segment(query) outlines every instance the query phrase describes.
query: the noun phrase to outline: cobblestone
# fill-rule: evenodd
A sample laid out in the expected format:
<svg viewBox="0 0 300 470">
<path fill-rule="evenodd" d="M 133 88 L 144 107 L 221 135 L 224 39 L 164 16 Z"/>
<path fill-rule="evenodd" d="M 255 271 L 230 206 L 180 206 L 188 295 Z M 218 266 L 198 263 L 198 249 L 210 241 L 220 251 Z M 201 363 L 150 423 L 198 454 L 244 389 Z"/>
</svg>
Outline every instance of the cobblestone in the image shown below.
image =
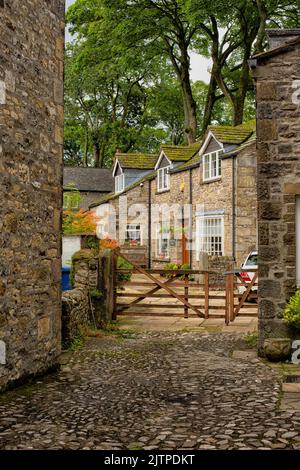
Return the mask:
<svg viewBox="0 0 300 470">
<path fill-rule="evenodd" d="M 153 332 L 146 335 L 138 333 L 124 337 L 110 335 L 88 340 L 83 348 L 64 359 L 61 371 L 35 383 L 4 394 L 0 398 L 0 449 L 7 449 L 230 449 L 295 449 L 299 447 L 300 437 L 300 417 L 297 413 L 278 410 L 281 393 L 280 378 L 276 372 L 261 362 L 251 360 L 251 356 L 232 357 L 233 351 L 245 349 L 241 335 L 225 333 L 204 334 L 194 333 Z"/>
</svg>

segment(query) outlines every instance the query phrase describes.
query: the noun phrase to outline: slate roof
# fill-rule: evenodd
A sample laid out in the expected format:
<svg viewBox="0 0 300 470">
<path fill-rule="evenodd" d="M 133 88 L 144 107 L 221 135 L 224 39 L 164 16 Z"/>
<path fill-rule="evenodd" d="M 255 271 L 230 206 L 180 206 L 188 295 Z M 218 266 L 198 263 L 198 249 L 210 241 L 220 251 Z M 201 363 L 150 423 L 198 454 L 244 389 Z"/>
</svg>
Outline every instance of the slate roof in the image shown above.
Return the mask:
<svg viewBox="0 0 300 470">
<path fill-rule="evenodd" d="M 256 133 L 255 131 L 243 144 L 228 152 L 223 154 L 222 157 L 222 159 L 228 158 L 239 153 L 241 151 L 251 145 L 255 143 L 256 143 L 257 138 Z"/>
<path fill-rule="evenodd" d="M 195 153 L 199 151 L 201 145 L 201 141 L 198 141 L 193 144 L 189 146 L 184 146 L 162 145 L 161 147 L 161 151 L 163 151 L 170 161 L 175 161 L 173 162 L 180 161 L 185 162 L 192 158 L 195 154 Z"/>
<path fill-rule="evenodd" d="M 284 36 L 293 33 L 296 37 L 296 38 L 286 42 L 284 42 L 280 45 L 279 46 L 269 50 L 252 56 L 250 60 L 249 59 L 249 63 L 251 67 L 255 66 L 255 61 L 262 59 L 268 58 L 274 56 L 283 52 L 286 52 L 290 50 L 293 50 L 294 46 L 300 44 L 300 29 L 296 29 L 292 30 L 274 30 L 276 35 L 279 36 Z"/>
<path fill-rule="evenodd" d="M 114 160 L 118 160 L 120 164 L 123 169 L 145 169 L 145 170 L 154 168 L 159 155 L 150 154 L 136 153 L 117 153 Z"/>
<path fill-rule="evenodd" d="M 117 193 L 113 192 L 101 198 L 97 203 L 93 203 L 90 207 L 92 208 L 106 203 L 124 194 L 128 191 L 134 188 L 139 186 L 142 183 L 146 181 L 154 179 L 156 176 L 156 171 L 155 171 L 148 174 L 131 185 L 125 188 L 121 193 Z"/>
<path fill-rule="evenodd" d="M 225 155 L 229 156 L 237 153 L 249 139 L 253 136 L 255 129 L 256 125 L 255 120 L 243 124 L 239 126 L 209 126 L 204 138 L 201 143 L 204 143 L 206 138 L 209 131 L 210 130 L 218 140 L 222 143 L 229 144 L 233 144 L 238 146 L 232 151 Z M 186 170 L 197 166 L 200 164 L 201 158 L 197 150 L 197 153 L 190 159 L 172 171 L 174 173 Z M 199 150 L 201 146 L 198 141 L 196 144 L 192 144 L 198 146 L 198 150 Z M 254 141 L 256 138 L 254 136 Z"/>
<path fill-rule="evenodd" d="M 225 126 L 221 125 L 215 126 L 209 126 L 208 129 L 212 132 L 219 142 L 229 144 L 233 144 L 240 145 L 251 136 L 255 129 L 255 121 L 250 121 L 238 126 Z"/>
<path fill-rule="evenodd" d="M 63 184 L 64 188 L 69 184 L 75 184 L 76 188 L 80 191 L 93 192 L 111 192 L 114 187 L 114 181 L 112 177 L 111 170 L 102 168 L 82 167 L 64 167 L 63 174 Z"/>
</svg>

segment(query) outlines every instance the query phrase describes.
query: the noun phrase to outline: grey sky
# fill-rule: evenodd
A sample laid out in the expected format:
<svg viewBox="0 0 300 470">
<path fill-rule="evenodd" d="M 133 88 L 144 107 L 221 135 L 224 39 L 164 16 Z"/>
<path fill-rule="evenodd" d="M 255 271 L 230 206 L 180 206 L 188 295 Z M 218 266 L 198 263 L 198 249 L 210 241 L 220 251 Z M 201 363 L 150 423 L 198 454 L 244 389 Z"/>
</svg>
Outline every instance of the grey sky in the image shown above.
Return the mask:
<svg viewBox="0 0 300 470">
<path fill-rule="evenodd" d="M 201 80 L 207 83 L 209 82 L 210 75 L 208 71 L 208 70 L 211 65 L 211 61 L 195 53 L 190 53 L 191 59 L 191 77 L 193 81 Z M 72 4 L 76 1 L 74 0 L 66 0 L 66 9 Z M 70 36 L 68 32 L 66 32 L 66 41 L 70 40 Z"/>
</svg>

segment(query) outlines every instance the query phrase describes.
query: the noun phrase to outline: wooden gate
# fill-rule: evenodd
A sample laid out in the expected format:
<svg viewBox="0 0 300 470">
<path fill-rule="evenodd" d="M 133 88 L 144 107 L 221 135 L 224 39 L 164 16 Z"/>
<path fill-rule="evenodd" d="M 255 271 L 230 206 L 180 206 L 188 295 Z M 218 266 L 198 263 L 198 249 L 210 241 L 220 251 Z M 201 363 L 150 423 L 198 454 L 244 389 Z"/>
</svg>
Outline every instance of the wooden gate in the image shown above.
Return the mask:
<svg viewBox="0 0 300 470">
<path fill-rule="evenodd" d="M 228 324 L 238 316 L 257 316 L 257 306 L 249 303 L 249 297 L 255 298 L 257 294 L 250 292 L 256 284 L 257 274 L 249 284 L 243 280 L 239 272 L 224 273 L 223 280 L 216 284 L 214 280 L 218 273 L 213 271 L 185 270 L 145 269 L 128 259 L 126 255 L 118 251 L 116 254 L 131 263 L 131 269 L 117 269 L 118 286 L 115 298 L 115 319 L 118 314 L 124 315 L 175 316 L 184 316 L 184 319 L 194 315 L 204 319 L 213 318 L 220 318 Z M 242 295 L 237 292 L 237 284 L 245 286 L 245 293 Z M 130 275 L 131 280 L 120 280 L 121 275 Z"/>
<path fill-rule="evenodd" d="M 254 269 L 247 269 L 247 273 L 253 273 L 252 280 L 249 275 L 246 281 L 244 275 L 245 270 L 235 270 L 231 272 L 225 273 L 226 277 L 226 284 L 225 289 L 226 297 L 225 322 L 227 325 L 235 320 L 237 316 L 257 316 L 257 312 L 258 308 L 257 303 L 258 299 L 257 290 L 258 270 Z M 247 309 L 247 315 L 245 315 L 245 309 Z"/>
</svg>

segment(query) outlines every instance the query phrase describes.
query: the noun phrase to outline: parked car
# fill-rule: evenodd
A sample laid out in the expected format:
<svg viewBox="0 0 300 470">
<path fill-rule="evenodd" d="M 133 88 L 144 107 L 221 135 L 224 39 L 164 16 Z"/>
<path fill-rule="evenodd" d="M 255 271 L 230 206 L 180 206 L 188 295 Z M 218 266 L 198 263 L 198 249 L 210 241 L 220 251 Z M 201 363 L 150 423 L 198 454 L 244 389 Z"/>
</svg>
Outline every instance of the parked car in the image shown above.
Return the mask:
<svg viewBox="0 0 300 470">
<path fill-rule="evenodd" d="M 253 270 L 251 269 L 256 269 L 258 268 L 257 261 L 258 255 L 257 251 L 253 251 L 249 253 L 249 254 L 241 265 L 241 270 L 243 271 L 239 273 L 241 277 L 246 283 L 250 283 L 253 278 L 255 274 L 255 272 L 251 272 L 247 271 L 247 268 Z M 239 284 L 238 289 L 238 293 L 241 295 L 245 292 L 246 288 L 245 286 Z M 253 292 L 257 292 L 257 285 L 252 287 L 251 291 Z"/>
</svg>

